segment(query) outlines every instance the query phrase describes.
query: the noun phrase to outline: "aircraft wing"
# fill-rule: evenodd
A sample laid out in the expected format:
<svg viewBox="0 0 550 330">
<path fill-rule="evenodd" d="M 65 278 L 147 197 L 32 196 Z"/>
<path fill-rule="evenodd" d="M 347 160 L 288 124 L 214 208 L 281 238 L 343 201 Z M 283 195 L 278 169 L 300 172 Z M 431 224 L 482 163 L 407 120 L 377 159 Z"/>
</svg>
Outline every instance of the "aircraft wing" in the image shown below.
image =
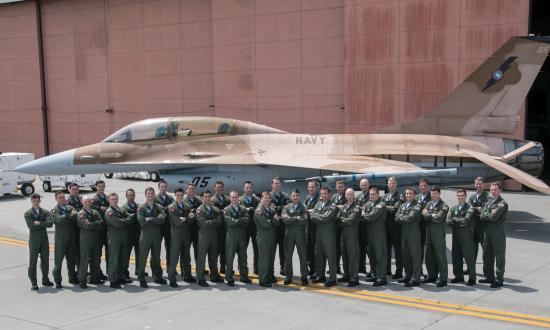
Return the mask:
<svg viewBox="0 0 550 330">
<path fill-rule="evenodd" d="M 550 195 L 550 188 L 547 184 L 540 180 L 530 175 L 495 158 L 486 154 L 481 153 L 469 150 L 461 150 L 464 152 L 484 163 L 490 167 L 491 167 L 526 186 L 545 194 Z"/>
</svg>

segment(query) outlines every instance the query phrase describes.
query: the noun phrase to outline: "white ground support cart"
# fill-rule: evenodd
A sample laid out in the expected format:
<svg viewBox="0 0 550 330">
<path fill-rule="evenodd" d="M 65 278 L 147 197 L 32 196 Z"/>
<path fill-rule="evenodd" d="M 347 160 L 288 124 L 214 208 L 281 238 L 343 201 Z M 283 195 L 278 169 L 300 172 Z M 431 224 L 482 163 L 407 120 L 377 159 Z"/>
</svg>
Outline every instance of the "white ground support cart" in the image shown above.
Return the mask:
<svg viewBox="0 0 550 330">
<path fill-rule="evenodd" d="M 89 189 L 95 191 L 95 182 L 101 178 L 101 174 L 83 174 L 79 175 L 65 175 L 43 176 L 38 176 L 42 182 L 42 187 L 45 192 L 50 192 L 55 189 L 65 189 L 72 183 L 78 184 L 80 188 L 84 188 Z"/>
<path fill-rule="evenodd" d="M 20 165 L 28 162 L 34 160 L 34 153 L 23 153 L 10 152 L 6 153 L 0 153 L 0 195 L 16 193 L 19 188 L 23 196 L 29 196 L 34 193 L 35 189 L 33 183 L 35 180 L 35 175 L 24 174 L 13 171 L 13 169 Z"/>
</svg>

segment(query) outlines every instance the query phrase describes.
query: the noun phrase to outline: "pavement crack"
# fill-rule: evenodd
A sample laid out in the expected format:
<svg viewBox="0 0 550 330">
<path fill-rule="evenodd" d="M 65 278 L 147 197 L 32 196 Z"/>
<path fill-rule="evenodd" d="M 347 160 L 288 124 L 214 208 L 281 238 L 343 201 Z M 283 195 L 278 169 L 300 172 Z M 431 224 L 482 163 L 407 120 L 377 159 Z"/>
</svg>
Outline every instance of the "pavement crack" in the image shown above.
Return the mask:
<svg viewBox="0 0 550 330">
<path fill-rule="evenodd" d="M 57 329 L 57 327 L 49 325 L 42 323 L 32 321 L 20 318 L 13 316 L 0 313 L 0 316 L 7 318 L 13 319 L 19 321 L 27 323 L 44 327 L 51 329 Z"/>
</svg>

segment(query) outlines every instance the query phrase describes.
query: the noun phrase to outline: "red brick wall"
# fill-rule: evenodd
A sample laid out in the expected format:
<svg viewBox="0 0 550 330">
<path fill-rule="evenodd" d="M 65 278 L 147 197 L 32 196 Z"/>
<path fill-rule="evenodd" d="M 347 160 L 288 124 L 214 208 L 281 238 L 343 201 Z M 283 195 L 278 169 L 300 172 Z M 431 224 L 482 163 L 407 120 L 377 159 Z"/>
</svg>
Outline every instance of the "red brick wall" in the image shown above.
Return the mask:
<svg viewBox="0 0 550 330">
<path fill-rule="evenodd" d="M 510 36 L 527 34 L 529 0 L 169 0 L 50 0 L 42 4 L 51 151 L 55 152 L 100 140 L 111 132 L 133 121 L 154 116 L 202 115 L 232 117 L 258 122 L 294 132 L 326 133 L 371 132 L 382 126 L 417 117 L 428 112 L 488 55 Z M 0 150 L 43 152 L 40 109 L 40 92 L 34 2 L 0 5 Z"/>
</svg>

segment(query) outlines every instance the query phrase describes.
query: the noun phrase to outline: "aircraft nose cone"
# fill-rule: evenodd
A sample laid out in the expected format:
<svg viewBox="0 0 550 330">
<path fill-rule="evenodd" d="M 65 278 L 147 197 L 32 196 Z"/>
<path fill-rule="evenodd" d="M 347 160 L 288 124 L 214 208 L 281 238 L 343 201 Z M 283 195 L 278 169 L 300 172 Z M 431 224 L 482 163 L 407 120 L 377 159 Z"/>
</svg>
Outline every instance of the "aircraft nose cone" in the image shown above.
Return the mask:
<svg viewBox="0 0 550 330">
<path fill-rule="evenodd" d="M 38 175 L 47 175 L 66 174 L 74 165 L 73 158 L 74 160 L 74 152 L 75 148 L 70 150 L 64 151 L 59 153 L 44 157 L 21 165 L 15 168 L 15 171 L 22 173 Z"/>
</svg>

